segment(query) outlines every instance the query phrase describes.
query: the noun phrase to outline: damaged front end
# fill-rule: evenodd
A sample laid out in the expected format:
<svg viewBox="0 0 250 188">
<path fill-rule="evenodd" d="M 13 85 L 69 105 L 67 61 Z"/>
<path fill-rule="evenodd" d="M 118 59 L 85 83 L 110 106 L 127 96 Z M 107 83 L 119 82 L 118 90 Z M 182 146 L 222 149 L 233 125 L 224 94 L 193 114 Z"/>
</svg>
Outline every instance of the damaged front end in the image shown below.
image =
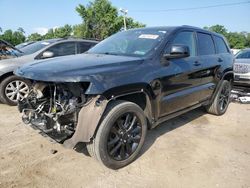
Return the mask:
<svg viewBox="0 0 250 188">
<path fill-rule="evenodd" d="M 38 129 L 60 143 L 62 143 L 66 140 L 72 137 L 75 132 L 78 121 L 78 117 L 80 110 L 90 102 L 93 97 L 89 97 L 84 94 L 90 83 L 56 83 L 36 82 L 33 86 L 30 92 L 27 97 L 20 101 L 18 105 L 19 111 L 23 113 L 22 121 L 26 124 L 31 124 L 33 127 Z"/>
</svg>

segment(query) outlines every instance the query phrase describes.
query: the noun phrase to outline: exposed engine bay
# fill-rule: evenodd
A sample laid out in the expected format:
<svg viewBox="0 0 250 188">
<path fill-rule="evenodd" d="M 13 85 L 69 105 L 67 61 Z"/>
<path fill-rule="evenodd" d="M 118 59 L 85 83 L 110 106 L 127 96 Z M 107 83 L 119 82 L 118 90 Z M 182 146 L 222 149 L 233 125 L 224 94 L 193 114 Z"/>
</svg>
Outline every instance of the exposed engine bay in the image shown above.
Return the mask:
<svg viewBox="0 0 250 188">
<path fill-rule="evenodd" d="M 78 114 L 81 108 L 89 102 L 90 98 L 86 97 L 85 92 L 88 87 L 89 83 L 50 83 L 38 82 L 34 83 L 27 97 L 18 103 L 19 111 L 23 113 L 22 119 L 25 124 L 31 124 L 33 128 L 37 128 L 58 142 L 62 143 L 65 140 L 69 138 L 74 134 L 76 127 L 78 119 Z"/>
</svg>

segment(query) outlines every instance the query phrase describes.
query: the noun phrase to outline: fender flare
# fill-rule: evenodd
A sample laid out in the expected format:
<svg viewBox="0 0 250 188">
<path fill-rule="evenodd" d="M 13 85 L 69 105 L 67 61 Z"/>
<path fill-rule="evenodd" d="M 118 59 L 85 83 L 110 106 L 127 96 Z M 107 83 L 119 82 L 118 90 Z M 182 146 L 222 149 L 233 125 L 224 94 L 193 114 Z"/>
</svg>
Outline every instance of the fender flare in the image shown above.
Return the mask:
<svg viewBox="0 0 250 188">
<path fill-rule="evenodd" d="M 224 75 L 223 73 L 223 75 L 219 81 L 214 92 L 210 101 L 210 103 L 213 101 L 216 96 L 217 93 L 221 85 L 223 80 L 225 80 L 225 78 L 227 75 L 232 74 L 233 76 L 233 71 L 227 71 L 227 73 L 226 71 Z"/>
<path fill-rule="evenodd" d="M 94 134 L 101 118 L 105 110 L 108 103 L 108 100 L 99 95 L 90 100 L 87 104 L 82 107 L 79 113 L 78 118 L 76 129 L 72 137 L 64 142 L 63 145 L 67 148 L 73 148 L 75 147 L 77 143 L 82 142 L 90 142 L 90 141 Z"/>
<path fill-rule="evenodd" d="M 97 130 L 101 119 L 103 114 L 105 111 L 108 104 L 112 101 L 122 96 L 128 96 L 137 93 L 141 93 L 145 94 L 146 98 L 146 107 L 144 111 L 145 115 L 146 116 L 148 120 L 152 120 L 148 123 L 152 123 L 153 119 L 152 112 L 152 106 L 148 94 L 142 90 L 138 91 L 137 91 L 129 93 L 125 93 L 121 95 L 114 96 L 110 99 L 109 100 L 103 96 L 102 95 L 98 95 L 92 98 L 87 104 L 82 107 L 80 111 L 78 116 L 78 120 L 75 132 L 72 137 L 64 142 L 63 145 L 67 148 L 74 148 L 78 142 L 90 142 Z"/>
</svg>

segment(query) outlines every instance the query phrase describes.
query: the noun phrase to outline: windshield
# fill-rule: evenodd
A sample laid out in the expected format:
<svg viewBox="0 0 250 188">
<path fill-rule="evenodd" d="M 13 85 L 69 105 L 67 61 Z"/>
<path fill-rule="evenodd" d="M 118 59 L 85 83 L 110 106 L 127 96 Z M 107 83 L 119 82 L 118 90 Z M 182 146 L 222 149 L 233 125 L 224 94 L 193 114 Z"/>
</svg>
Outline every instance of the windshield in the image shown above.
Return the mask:
<svg viewBox="0 0 250 188">
<path fill-rule="evenodd" d="M 45 41 L 38 41 L 40 42 L 36 42 L 27 46 L 24 47 L 20 50 L 24 53 L 21 55 L 28 55 L 36 52 L 40 50 L 46 46 L 47 46 L 52 43 Z"/>
<path fill-rule="evenodd" d="M 101 54 L 121 55 L 130 56 L 140 56 L 140 57 L 148 55 L 151 51 L 157 48 L 163 39 L 167 31 L 162 31 L 150 29 L 144 30 L 146 29 L 141 29 L 143 30 L 131 30 L 117 33 L 106 39 L 95 46 L 88 51 L 88 53 Z"/>
<path fill-rule="evenodd" d="M 25 42 L 20 44 L 19 44 L 15 46 L 17 49 L 20 49 L 33 43 L 35 42 Z"/>
<path fill-rule="evenodd" d="M 250 50 L 245 50 L 238 52 L 236 55 L 236 59 L 249 59 L 250 57 Z"/>
</svg>

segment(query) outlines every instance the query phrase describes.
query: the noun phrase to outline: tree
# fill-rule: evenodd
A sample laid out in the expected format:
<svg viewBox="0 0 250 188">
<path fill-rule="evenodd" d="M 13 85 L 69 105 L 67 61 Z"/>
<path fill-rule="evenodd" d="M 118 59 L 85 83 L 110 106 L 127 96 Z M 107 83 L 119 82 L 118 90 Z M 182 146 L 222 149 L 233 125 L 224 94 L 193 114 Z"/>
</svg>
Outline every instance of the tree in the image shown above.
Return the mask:
<svg viewBox="0 0 250 188">
<path fill-rule="evenodd" d="M 33 34 L 29 35 L 27 40 L 30 41 L 38 41 L 43 40 L 43 36 L 37 33 L 31 33 Z"/>
<path fill-rule="evenodd" d="M 56 28 L 54 31 L 54 37 L 57 38 L 65 38 L 71 36 L 72 32 L 72 27 L 69 25 L 67 24 L 62 27 Z"/>
<path fill-rule="evenodd" d="M 203 28 L 223 35 L 227 38 L 227 39 L 230 45 L 230 48 L 241 49 L 246 47 L 250 47 L 250 33 L 244 32 L 239 32 L 241 33 L 235 32 L 228 32 L 226 28 L 222 25 L 217 25 L 219 24 L 208 27 L 207 26 Z"/>
<path fill-rule="evenodd" d="M 246 47 L 249 47 L 250 49 L 250 33 L 248 33 L 246 37 Z"/>
<path fill-rule="evenodd" d="M 230 48 L 241 49 L 245 48 L 246 44 L 246 38 L 243 34 L 235 32 L 231 32 L 227 34 L 227 39 L 230 45 Z"/>
<path fill-rule="evenodd" d="M 25 34 L 25 32 L 23 28 L 21 27 L 20 27 L 16 30 L 19 32 Z"/>
<path fill-rule="evenodd" d="M 24 35 L 23 31 L 19 30 L 13 32 L 13 31 L 9 29 L 9 30 L 4 31 L 4 32 L 0 37 L 2 39 L 12 44 L 12 45 L 16 45 L 21 43 L 25 41 L 26 37 Z"/>
<path fill-rule="evenodd" d="M 80 4 L 76 8 L 76 10 L 83 20 L 82 24 L 75 27 L 74 26 L 74 31 L 77 35 L 81 35 L 81 37 L 90 38 L 103 39 L 121 30 L 123 26 L 123 22 L 122 17 L 118 16 L 118 12 L 116 7 L 112 6 L 112 4 L 107 0 L 93 0 L 95 1 L 89 3 L 85 8 L 85 6 Z M 146 25 L 144 25 L 134 21 L 131 17 L 127 19 L 128 23 L 128 28 L 134 28 L 135 26 L 142 27 Z M 82 29 L 82 31 L 79 30 Z"/>
<path fill-rule="evenodd" d="M 49 29 L 47 33 L 43 36 L 43 39 L 61 38 L 65 38 L 71 36 L 73 32 L 73 31 L 72 27 L 69 25 L 67 24 L 62 27 L 57 28 L 53 29 Z"/>
<path fill-rule="evenodd" d="M 73 31 L 73 35 L 76 37 L 81 38 L 85 36 L 86 27 L 85 26 L 87 25 L 83 24 L 76 24 L 78 25 L 74 25 L 72 29 Z"/>
<path fill-rule="evenodd" d="M 209 27 L 205 26 L 204 29 L 218 33 L 224 35 L 225 37 L 227 33 L 227 29 L 222 25 L 217 25 L 219 24 L 215 25 Z"/>
<path fill-rule="evenodd" d="M 55 38 L 54 30 L 53 29 L 49 29 L 47 33 L 42 37 L 45 39 L 50 39 Z"/>
</svg>

